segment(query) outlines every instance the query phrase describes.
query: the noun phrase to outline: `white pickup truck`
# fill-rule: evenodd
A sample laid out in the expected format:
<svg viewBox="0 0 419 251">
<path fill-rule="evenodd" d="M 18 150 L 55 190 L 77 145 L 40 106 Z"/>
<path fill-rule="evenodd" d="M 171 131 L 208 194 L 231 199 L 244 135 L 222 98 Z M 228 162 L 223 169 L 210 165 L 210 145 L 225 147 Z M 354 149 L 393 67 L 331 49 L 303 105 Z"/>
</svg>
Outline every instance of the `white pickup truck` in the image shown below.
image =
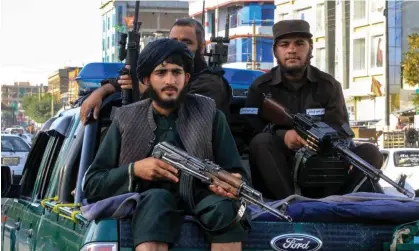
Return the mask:
<svg viewBox="0 0 419 251">
<path fill-rule="evenodd" d="M 397 182 L 399 181 L 402 175 L 406 175 L 406 188 L 409 186 L 416 191 L 416 196 L 419 196 L 419 148 L 390 148 L 386 149 L 382 149 L 380 150 L 384 157 L 384 161 L 382 169 L 385 175 L 386 175 Z M 383 186 L 385 193 L 390 194 L 395 194 L 405 196 L 395 190 L 396 189 L 383 180 L 380 180 L 380 185 Z"/>
</svg>

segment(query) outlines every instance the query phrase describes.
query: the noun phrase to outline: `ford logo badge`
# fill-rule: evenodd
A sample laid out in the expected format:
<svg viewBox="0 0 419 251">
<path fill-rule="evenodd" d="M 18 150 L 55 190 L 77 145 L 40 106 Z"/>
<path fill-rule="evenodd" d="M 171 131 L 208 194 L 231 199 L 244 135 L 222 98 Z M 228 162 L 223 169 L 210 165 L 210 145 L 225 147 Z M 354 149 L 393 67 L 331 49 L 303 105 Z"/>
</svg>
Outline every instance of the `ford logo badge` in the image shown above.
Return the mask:
<svg viewBox="0 0 419 251">
<path fill-rule="evenodd" d="M 283 234 L 285 235 L 280 235 L 273 238 L 270 243 L 273 249 L 279 251 L 301 250 L 308 251 L 314 251 L 318 250 L 323 246 L 322 241 L 318 238 L 310 235 L 304 234 Z"/>
</svg>

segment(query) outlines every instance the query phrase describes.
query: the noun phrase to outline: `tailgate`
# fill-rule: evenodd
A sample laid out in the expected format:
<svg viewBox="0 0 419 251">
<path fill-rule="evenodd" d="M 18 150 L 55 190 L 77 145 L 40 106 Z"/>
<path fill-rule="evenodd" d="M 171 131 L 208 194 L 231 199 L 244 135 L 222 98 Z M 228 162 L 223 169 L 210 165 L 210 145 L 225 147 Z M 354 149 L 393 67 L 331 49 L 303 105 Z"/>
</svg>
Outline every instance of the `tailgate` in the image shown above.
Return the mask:
<svg viewBox="0 0 419 251">
<path fill-rule="evenodd" d="M 264 222 L 252 221 L 252 230 L 247 241 L 244 241 L 243 250 L 274 250 L 271 246 L 271 240 L 278 236 L 288 234 L 306 234 L 319 239 L 321 243 L 321 250 L 340 251 L 347 251 L 360 250 L 371 251 L 383 249 L 383 243 L 391 241 L 392 235 L 396 225 L 379 225 L 332 223 L 298 223 L 276 222 Z M 182 227 L 181 237 L 175 245 L 173 250 L 179 250 L 198 249 L 207 250 L 211 246 L 204 240 L 204 234 L 198 225 L 188 217 Z M 320 250 L 313 247 L 320 247 L 315 238 L 295 238 L 296 240 L 289 239 L 287 243 L 290 247 L 292 242 L 296 249 L 282 249 L 285 250 Z M 120 221 L 120 248 L 133 246 L 132 239 L 131 225 L 129 220 Z M 278 246 L 281 243 L 277 242 Z"/>
</svg>

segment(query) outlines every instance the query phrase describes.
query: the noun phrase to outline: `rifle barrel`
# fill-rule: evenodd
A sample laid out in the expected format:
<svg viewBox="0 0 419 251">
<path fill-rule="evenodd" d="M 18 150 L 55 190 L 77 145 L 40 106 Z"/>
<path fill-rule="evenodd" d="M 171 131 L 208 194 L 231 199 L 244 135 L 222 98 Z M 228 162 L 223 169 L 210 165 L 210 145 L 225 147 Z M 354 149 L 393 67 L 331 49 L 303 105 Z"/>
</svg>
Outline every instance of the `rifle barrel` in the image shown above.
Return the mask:
<svg viewBox="0 0 419 251">
<path fill-rule="evenodd" d="M 138 21 L 139 9 L 140 1 L 136 1 L 135 12 L 133 27 L 134 31 L 137 31 L 138 29 Z"/>
<path fill-rule="evenodd" d="M 342 143 L 336 143 L 335 148 L 341 155 L 343 157 L 349 161 L 354 166 L 362 171 L 369 176 L 372 180 L 377 181 L 381 178 L 397 189 L 401 193 L 409 197 L 410 198 L 414 198 L 414 194 L 408 190 L 400 186 L 395 182 L 391 179 L 382 173 L 382 171 L 376 168 L 358 156 Z"/>
</svg>

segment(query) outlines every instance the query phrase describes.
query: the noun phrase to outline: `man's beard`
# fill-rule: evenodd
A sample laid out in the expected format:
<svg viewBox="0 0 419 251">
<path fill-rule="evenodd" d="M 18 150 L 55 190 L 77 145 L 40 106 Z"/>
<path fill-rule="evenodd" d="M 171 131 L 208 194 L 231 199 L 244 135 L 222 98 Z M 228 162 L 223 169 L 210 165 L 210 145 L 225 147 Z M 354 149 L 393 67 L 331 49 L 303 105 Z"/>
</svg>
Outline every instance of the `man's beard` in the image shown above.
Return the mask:
<svg viewBox="0 0 419 251">
<path fill-rule="evenodd" d="M 197 50 L 194 55 L 194 74 L 198 73 L 205 69 L 207 66 L 207 64 L 204 57 L 201 53 L 202 48 L 200 47 L 202 46 L 198 46 Z"/>
<path fill-rule="evenodd" d="M 155 90 L 151 84 L 151 82 L 149 87 L 145 93 L 147 97 L 148 97 L 155 102 L 160 107 L 166 109 L 177 109 L 182 104 L 186 97 L 186 95 L 188 91 L 186 87 L 186 86 L 179 92 L 177 97 L 176 99 L 164 100 L 160 97 L 156 89 Z M 160 91 L 164 91 L 165 88 L 177 88 L 176 87 L 171 87 L 165 87 Z"/>
<path fill-rule="evenodd" d="M 296 76 L 304 72 L 309 64 L 312 57 L 312 50 L 309 50 L 306 61 L 305 61 L 303 65 L 299 66 L 287 67 L 287 66 L 282 64 L 278 58 L 276 58 L 277 62 L 277 63 L 280 67 L 281 72 L 285 73 L 284 74 L 292 76 Z"/>
</svg>

